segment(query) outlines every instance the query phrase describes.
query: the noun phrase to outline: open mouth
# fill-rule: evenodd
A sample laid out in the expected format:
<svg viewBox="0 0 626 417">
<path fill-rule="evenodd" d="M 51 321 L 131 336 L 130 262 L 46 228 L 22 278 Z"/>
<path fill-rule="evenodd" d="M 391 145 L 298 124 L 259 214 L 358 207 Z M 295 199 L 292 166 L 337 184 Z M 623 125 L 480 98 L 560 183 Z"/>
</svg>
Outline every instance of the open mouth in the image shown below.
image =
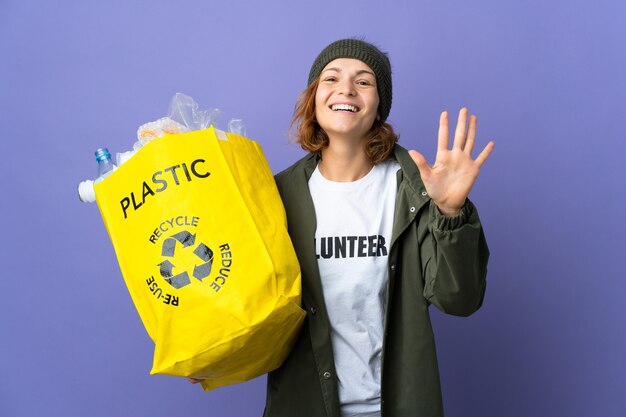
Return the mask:
<svg viewBox="0 0 626 417">
<path fill-rule="evenodd" d="M 339 111 L 350 112 L 355 113 L 359 111 L 359 108 L 355 106 L 347 104 L 336 104 L 331 106 L 331 110 L 335 111 Z"/>
</svg>

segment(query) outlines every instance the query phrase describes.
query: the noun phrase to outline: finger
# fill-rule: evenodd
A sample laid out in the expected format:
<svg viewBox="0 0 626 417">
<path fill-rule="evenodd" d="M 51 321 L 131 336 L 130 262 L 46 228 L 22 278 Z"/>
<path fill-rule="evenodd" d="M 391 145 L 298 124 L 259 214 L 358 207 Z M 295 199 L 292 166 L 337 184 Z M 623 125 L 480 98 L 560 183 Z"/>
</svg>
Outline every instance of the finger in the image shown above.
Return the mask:
<svg viewBox="0 0 626 417">
<path fill-rule="evenodd" d="M 464 150 L 470 157 L 474 147 L 476 134 L 477 124 L 477 117 L 473 114 L 470 118 L 468 132 L 467 137 L 464 148 Z"/>
<path fill-rule="evenodd" d="M 440 116 L 439 128 L 438 135 L 438 150 L 447 150 L 449 145 L 448 117 L 447 111 L 443 111 Z"/>
<path fill-rule="evenodd" d="M 464 107 L 460 110 L 456 127 L 453 145 L 453 149 L 462 150 L 465 142 L 467 126 L 467 119 L 468 109 Z"/>
<path fill-rule="evenodd" d="M 477 163 L 478 163 L 479 167 L 481 167 L 485 161 L 486 161 L 493 149 L 495 145 L 494 141 L 490 141 L 485 147 L 482 152 L 478 155 L 475 161 Z"/>
<path fill-rule="evenodd" d="M 413 160 L 417 167 L 420 172 L 421 178 L 427 178 L 430 174 L 431 169 L 423 155 L 417 151 L 413 150 L 409 150 L 409 154 Z"/>
</svg>

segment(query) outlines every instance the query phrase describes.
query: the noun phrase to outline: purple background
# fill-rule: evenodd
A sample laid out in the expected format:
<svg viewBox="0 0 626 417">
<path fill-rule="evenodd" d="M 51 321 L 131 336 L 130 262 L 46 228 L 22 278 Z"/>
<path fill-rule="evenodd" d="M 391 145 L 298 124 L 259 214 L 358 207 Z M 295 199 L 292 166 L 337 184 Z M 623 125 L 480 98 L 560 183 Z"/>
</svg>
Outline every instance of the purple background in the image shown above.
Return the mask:
<svg viewBox="0 0 626 417">
<path fill-rule="evenodd" d="M 433 309 L 447 416 L 604 416 L 623 416 L 626 411 L 626 318 L 624 270 L 626 186 L 624 123 L 626 112 L 626 7 L 622 1 L 467 1 L 327 2 L 180 1 L 157 5 L 148 1 L 65 1 L 1 0 L 0 5 L 0 124 L 2 128 L 0 281 L 0 416 L 259 416 L 264 408 L 264 378 L 207 393 L 179 378 L 148 375 L 153 349 L 130 299 L 96 206 L 80 204 L 75 193 L 79 180 L 95 176 L 94 149 L 105 145 L 114 153 L 130 148 L 139 125 L 163 116 L 174 92 L 191 94 L 203 107 L 220 107 L 224 114 L 222 128 L 231 116 L 245 119 L 249 135 L 261 143 L 275 173 L 292 163 L 303 153 L 286 139 L 293 105 L 305 83 L 311 62 L 324 45 L 340 37 L 365 36 L 391 53 L 395 90 L 390 120 L 401 134 L 401 145 L 421 150 L 433 162 L 439 111 L 446 109 L 454 113 L 464 104 L 479 117 L 479 141 L 496 140 L 496 149 L 485 166 L 471 197 L 479 207 L 492 253 L 486 302 L 479 312 L 466 320 L 444 315 Z"/>
</svg>

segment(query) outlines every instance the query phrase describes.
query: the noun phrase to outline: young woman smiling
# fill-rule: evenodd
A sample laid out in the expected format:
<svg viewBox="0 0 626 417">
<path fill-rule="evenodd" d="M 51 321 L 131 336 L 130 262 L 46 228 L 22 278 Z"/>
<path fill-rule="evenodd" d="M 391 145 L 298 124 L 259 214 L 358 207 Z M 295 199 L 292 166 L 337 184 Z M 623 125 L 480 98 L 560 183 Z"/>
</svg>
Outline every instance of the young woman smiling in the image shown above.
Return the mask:
<svg viewBox="0 0 626 417">
<path fill-rule="evenodd" d="M 302 304 L 308 314 L 295 346 L 282 366 L 268 375 L 266 417 L 343 417 L 347 416 L 426 417 L 443 415 L 437 360 L 428 307 L 432 303 L 444 312 L 465 317 L 478 309 L 484 297 L 488 250 L 476 208 L 467 198 L 481 167 L 494 147 L 491 141 L 474 160 L 472 156 L 476 134 L 476 118 L 461 108 L 452 145 L 450 149 L 447 112 L 441 113 L 436 161 L 431 167 L 418 151 L 408 151 L 397 144 L 397 135 L 386 121 L 392 102 L 391 68 L 387 55 L 371 44 L 357 39 L 342 39 L 327 46 L 313 62 L 307 87 L 298 100 L 294 117 L 298 142 L 311 153 L 275 177 L 287 213 L 289 232 L 302 267 Z"/>
</svg>

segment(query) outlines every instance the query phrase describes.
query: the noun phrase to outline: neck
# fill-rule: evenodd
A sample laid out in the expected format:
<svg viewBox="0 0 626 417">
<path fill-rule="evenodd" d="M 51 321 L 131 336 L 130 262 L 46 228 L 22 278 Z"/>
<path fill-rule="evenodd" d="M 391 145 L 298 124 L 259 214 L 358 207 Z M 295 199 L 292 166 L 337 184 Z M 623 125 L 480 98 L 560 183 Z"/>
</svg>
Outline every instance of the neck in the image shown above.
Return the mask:
<svg viewBox="0 0 626 417">
<path fill-rule="evenodd" d="M 338 182 L 351 182 L 362 178 L 369 173 L 373 166 L 366 154 L 362 143 L 357 145 L 334 141 L 330 141 L 329 146 L 322 151 L 322 157 L 318 167 L 322 175 L 328 180 Z"/>
</svg>

